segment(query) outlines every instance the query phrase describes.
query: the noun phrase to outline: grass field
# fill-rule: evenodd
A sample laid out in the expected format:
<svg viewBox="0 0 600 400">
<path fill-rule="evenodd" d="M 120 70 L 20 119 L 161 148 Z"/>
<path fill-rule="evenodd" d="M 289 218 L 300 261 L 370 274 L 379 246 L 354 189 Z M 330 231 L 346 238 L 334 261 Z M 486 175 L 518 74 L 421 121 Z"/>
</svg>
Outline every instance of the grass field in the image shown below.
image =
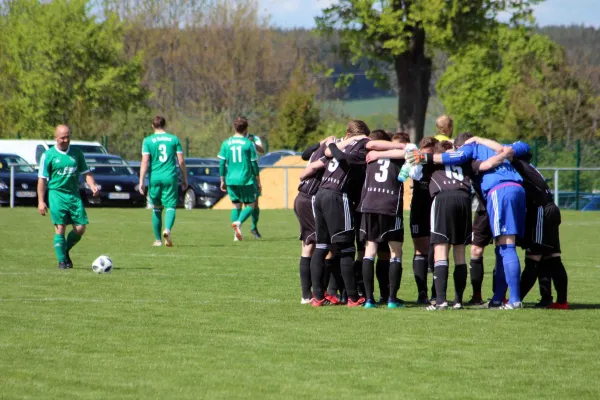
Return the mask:
<svg viewBox="0 0 600 400">
<path fill-rule="evenodd" d="M 533 310 L 502 311 L 469 309 L 430 313 L 412 305 L 400 310 L 329 307 L 317 309 L 299 304 L 297 223 L 291 211 L 262 211 L 260 229 L 265 239 L 233 243 L 227 211 L 179 211 L 174 233 L 175 248 L 153 248 L 149 210 L 89 209 L 91 225 L 83 240 L 72 253 L 75 270 L 58 271 L 54 257 L 51 220 L 38 216 L 34 208 L 0 209 L 4 237 L 0 246 L 1 265 L 0 320 L 0 398 L 99 398 L 106 399 L 175 398 L 179 399 L 288 398 L 511 399 L 600 399 L 600 302 L 598 298 L 600 213 L 564 212 L 562 230 L 564 262 L 570 275 L 570 311 Z M 413 301 L 416 292 L 410 264 L 412 246 L 407 244 L 401 298 Z M 116 267 L 111 275 L 95 275 L 91 270 L 92 259 L 101 254 L 110 254 Z M 491 255 L 487 253 L 485 286 L 489 295 Z M 529 305 L 537 300 L 537 287 L 528 298 Z"/>
</svg>

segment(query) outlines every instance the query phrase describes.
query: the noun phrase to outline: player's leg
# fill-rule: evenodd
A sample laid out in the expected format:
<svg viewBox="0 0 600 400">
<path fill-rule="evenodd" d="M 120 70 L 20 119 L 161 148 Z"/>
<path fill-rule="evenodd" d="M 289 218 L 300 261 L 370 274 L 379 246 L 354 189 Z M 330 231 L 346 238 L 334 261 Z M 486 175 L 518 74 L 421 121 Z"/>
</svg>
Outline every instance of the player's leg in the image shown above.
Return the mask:
<svg viewBox="0 0 600 400">
<path fill-rule="evenodd" d="M 365 307 L 368 308 L 376 308 L 376 303 L 374 297 L 374 265 L 378 247 L 378 243 L 371 240 L 367 240 L 362 263 L 362 274 L 365 290 L 364 295 L 366 300 Z"/>
<path fill-rule="evenodd" d="M 261 239 L 262 237 L 259 232 L 257 228 L 257 226 L 259 219 L 260 213 L 259 202 L 259 198 L 261 195 L 261 193 L 255 185 L 256 197 L 257 195 L 256 199 L 255 206 L 252 213 L 251 222 L 251 234 L 257 239 Z"/>
<path fill-rule="evenodd" d="M 162 246 L 161 231 L 162 233 L 162 213 L 163 209 L 162 202 L 162 189 L 160 185 L 156 183 L 150 183 L 148 191 L 148 195 L 150 202 L 153 206 L 152 221 L 153 232 L 155 237 L 155 241 L 152 246 Z"/>
<path fill-rule="evenodd" d="M 317 307 L 331 304 L 325 298 L 323 283 L 325 266 L 325 260 L 329 252 L 330 243 L 330 239 L 325 218 L 324 211 L 321 204 L 328 201 L 323 201 L 324 192 L 319 192 L 314 196 L 313 207 L 315 221 L 316 243 L 315 249 L 310 261 L 310 271 L 313 294 L 312 306 Z"/>
<path fill-rule="evenodd" d="M 433 274 L 434 278 L 434 283 L 436 291 L 436 304 L 427 307 L 426 309 L 430 311 L 444 309 L 448 307 L 446 296 L 449 271 L 448 259 L 449 245 L 446 243 L 435 243 L 433 247 L 434 257 L 434 270 Z"/>
<path fill-rule="evenodd" d="M 508 287 L 502 259 L 499 247 L 495 247 L 495 267 L 493 272 L 494 278 L 494 283 L 493 287 L 494 293 L 492 298 L 488 304 L 488 308 L 497 308 L 502 306 L 505 298 Z"/>
<path fill-rule="evenodd" d="M 58 269 L 65 269 L 69 268 L 66 261 L 66 241 L 65 237 L 66 227 L 63 223 L 55 225 L 54 246 L 55 253 L 58 261 Z"/>
<path fill-rule="evenodd" d="M 366 240 L 362 239 L 360 230 L 361 226 L 362 217 L 362 213 L 355 211 L 353 214 L 353 220 L 355 221 L 354 228 L 354 232 L 356 248 L 356 251 L 354 263 L 354 269 L 356 277 L 356 281 L 358 292 L 360 296 L 364 296 L 365 292 L 365 287 L 362 266 L 365 253 Z"/>
<path fill-rule="evenodd" d="M 68 269 L 69 267 L 66 261 L 66 241 L 65 237 L 66 229 L 66 225 L 72 223 L 69 207 L 70 200 L 70 196 L 51 190 L 48 195 L 49 201 L 50 216 L 55 227 L 55 234 L 53 240 L 54 248 L 58 263 L 58 269 Z"/>
<path fill-rule="evenodd" d="M 525 257 L 525 267 L 522 272 L 520 280 L 520 294 L 521 300 L 525 300 L 524 299 L 534 285 L 538 278 L 539 265 L 541 258 L 541 254 L 537 254 L 527 251 Z"/>
<path fill-rule="evenodd" d="M 402 301 L 397 296 L 401 283 L 401 279 L 403 270 L 402 263 L 402 249 L 403 243 L 400 239 L 404 237 L 403 229 L 398 235 L 393 237 L 391 235 L 388 239 L 388 244 L 390 251 L 389 278 L 389 287 L 388 308 L 401 308 L 404 306 Z"/>
<path fill-rule="evenodd" d="M 428 310 L 446 309 L 448 305 L 446 296 L 449 271 L 448 255 L 451 237 L 453 204 L 454 204 L 452 195 L 442 192 L 435 197 L 432 204 L 430 216 L 430 232 L 431 230 L 430 242 L 433 246 L 434 268 L 433 275 L 436 292 L 436 305 L 425 308 Z"/>
<path fill-rule="evenodd" d="M 453 308 L 458 309 L 463 308 L 463 297 L 467 282 L 468 271 L 466 261 L 466 245 L 471 244 L 472 234 L 472 221 L 471 200 L 470 195 L 462 192 L 456 192 L 450 199 L 453 206 L 447 216 L 448 233 L 450 243 L 453 247 L 454 271 L 453 276 L 455 291 L 455 295 Z"/>
<path fill-rule="evenodd" d="M 86 225 L 79 225 L 73 224 L 72 229 L 67 236 L 66 243 L 66 249 L 65 254 L 66 262 L 69 268 L 73 268 L 73 263 L 70 256 L 70 252 L 72 249 L 81 239 L 86 230 Z"/>
<path fill-rule="evenodd" d="M 568 309 L 567 291 L 568 289 L 568 276 L 565 268 L 562 262 L 560 253 L 555 253 L 546 257 L 542 261 L 544 268 L 549 270 L 554 284 L 557 296 L 557 301 L 549 306 L 549 308 L 558 309 Z"/>
<path fill-rule="evenodd" d="M 462 308 L 463 301 L 463 297 L 467 282 L 468 271 L 467 270 L 466 259 L 465 252 L 466 254 L 466 249 L 465 245 L 453 245 L 453 257 L 455 266 L 453 275 L 455 290 L 454 308 Z"/>
<path fill-rule="evenodd" d="M 312 298 L 311 285 L 311 281 L 310 268 L 311 258 L 314 252 L 315 247 L 315 243 L 307 243 L 303 241 L 302 244 L 302 249 L 300 262 L 299 269 L 300 279 L 302 294 L 301 304 L 310 304 Z"/>
<path fill-rule="evenodd" d="M 418 291 L 417 304 L 429 304 L 428 297 L 427 277 L 428 269 L 429 241 L 429 237 L 415 237 L 413 241 L 415 252 L 413 259 L 413 272 Z"/>
<path fill-rule="evenodd" d="M 65 255 L 67 266 L 72 269 L 73 263 L 70 256 L 70 252 L 72 249 L 81 239 L 86 230 L 86 227 L 89 222 L 87 214 L 82 199 L 78 196 L 73 196 L 70 202 L 69 210 L 70 218 L 73 228 L 68 234 L 65 245 Z"/>
<path fill-rule="evenodd" d="M 377 254 L 377 260 L 375 264 L 375 274 L 379 287 L 380 297 L 378 303 L 381 304 L 386 304 L 389 297 L 390 288 L 389 290 L 390 282 L 389 278 L 390 274 L 390 254 L 389 245 L 387 241 L 386 241 L 379 244 Z"/>
<path fill-rule="evenodd" d="M 300 229 L 300 239 L 302 244 L 299 268 L 300 281 L 302 293 L 301 304 L 310 304 L 312 299 L 310 268 L 311 257 L 313 255 L 316 243 L 315 234 L 315 224 L 312 206 L 312 201 L 313 197 L 304 196 L 303 194 L 299 194 L 294 201 L 294 211 L 299 223 Z"/>
<path fill-rule="evenodd" d="M 175 222 L 176 216 L 176 210 L 178 195 L 178 181 L 167 183 L 162 183 L 161 186 L 162 193 L 161 194 L 161 202 L 165 210 L 165 228 L 162 234 L 165 241 L 165 245 L 168 247 L 172 247 L 172 237 L 171 232 Z"/>
<path fill-rule="evenodd" d="M 470 262 L 469 264 L 471 283 L 473 291 L 473 295 L 471 299 L 467 304 L 474 305 L 479 305 L 483 304 L 482 287 L 484 276 L 484 248 L 491 243 L 493 239 L 490 227 L 489 218 L 486 211 L 481 210 L 476 212 L 472 226 L 472 243 L 470 247 Z"/>
<path fill-rule="evenodd" d="M 254 185 L 246 185 L 242 186 L 238 186 L 240 193 L 240 201 L 246 205 L 241 211 L 238 218 L 232 225 L 237 225 L 238 229 L 252 214 L 256 203 L 256 193 Z"/>
</svg>

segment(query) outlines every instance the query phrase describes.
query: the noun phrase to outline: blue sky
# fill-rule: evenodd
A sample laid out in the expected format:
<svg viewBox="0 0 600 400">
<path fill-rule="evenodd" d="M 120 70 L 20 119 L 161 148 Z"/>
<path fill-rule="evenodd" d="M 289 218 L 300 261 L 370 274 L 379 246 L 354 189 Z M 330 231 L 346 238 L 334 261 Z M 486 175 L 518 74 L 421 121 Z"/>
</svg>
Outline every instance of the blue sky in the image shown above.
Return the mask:
<svg viewBox="0 0 600 400">
<path fill-rule="evenodd" d="M 535 7 L 535 16 L 539 25 L 568 25 L 573 24 L 600 27 L 600 0 L 547 0 Z M 274 25 L 285 28 L 298 27 L 314 27 L 314 17 L 319 14 L 321 9 L 336 1 L 334 0 L 258 0 L 265 14 L 271 15 L 271 21 Z"/>
</svg>

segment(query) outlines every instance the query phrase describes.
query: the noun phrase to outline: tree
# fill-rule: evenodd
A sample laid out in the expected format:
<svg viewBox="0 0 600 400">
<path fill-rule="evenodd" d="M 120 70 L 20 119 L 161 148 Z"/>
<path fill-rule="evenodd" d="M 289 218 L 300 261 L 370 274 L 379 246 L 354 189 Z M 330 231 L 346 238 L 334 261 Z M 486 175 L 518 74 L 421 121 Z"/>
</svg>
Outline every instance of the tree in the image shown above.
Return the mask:
<svg viewBox="0 0 600 400">
<path fill-rule="evenodd" d="M 0 51 L 2 55 L 0 59 L 0 108 L 4 113 L 0 128 L 3 134 L 19 133 L 24 137 L 49 137 L 55 125 L 62 123 L 70 124 L 78 138 L 92 138 L 102 132 L 102 121 L 108 121 L 116 113 L 129 113 L 145 107 L 147 93 L 141 85 L 141 59 L 136 56 L 127 60 L 123 51 L 123 26 L 114 15 L 107 15 L 103 21 L 98 21 L 88 13 L 86 0 L 58 0 L 46 3 L 32 0 L 13 0 L 2 4 L 0 12 L 1 38 Z"/>
<path fill-rule="evenodd" d="M 453 54 L 469 43 L 483 42 L 488 32 L 499 24 L 495 19 L 500 11 L 511 12 L 511 23 L 520 24 L 531 19 L 531 6 L 541 0 L 340 0 L 323 11 L 323 15 L 316 18 L 318 29 L 325 34 L 339 33 L 340 37 L 340 52 L 354 63 L 367 57 L 369 65 L 368 76 L 385 85 L 387 80 L 378 64 L 382 62 L 393 66 L 395 72 L 398 98 L 398 128 L 410 133 L 412 142 L 417 142 L 423 135 L 426 111 L 430 94 L 430 82 L 432 71 L 432 56 L 434 48 Z"/>
</svg>

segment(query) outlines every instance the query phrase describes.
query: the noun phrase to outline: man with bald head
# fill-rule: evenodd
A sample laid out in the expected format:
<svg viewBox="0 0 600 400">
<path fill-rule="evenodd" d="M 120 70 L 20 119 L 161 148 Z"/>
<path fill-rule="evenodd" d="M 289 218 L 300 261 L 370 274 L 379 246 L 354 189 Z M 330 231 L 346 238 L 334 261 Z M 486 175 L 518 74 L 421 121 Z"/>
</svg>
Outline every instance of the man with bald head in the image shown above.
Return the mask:
<svg viewBox="0 0 600 400">
<path fill-rule="evenodd" d="M 67 269 L 72 268 L 73 264 L 69 255 L 70 250 L 78 243 L 85 231 L 88 219 L 79 191 L 79 180 L 82 173 L 85 177 L 85 181 L 95 197 L 99 195 L 99 190 L 81 151 L 75 148 L 70 148 L 70 128 L 65 125 L 58 125 L 55 131 L 56 145 L 45 152 L 40 159 L 38 181 L 38 211 L 44 217 L 48 211 L 48 207 L 45 202 L 45 194 L 47 188 L 50 210 L 50 216 L 55 227 L 54 244 L 59 269 Z M 66 226 L 71 224 L 73 228 L 65 239 Z"/>
</svg>

